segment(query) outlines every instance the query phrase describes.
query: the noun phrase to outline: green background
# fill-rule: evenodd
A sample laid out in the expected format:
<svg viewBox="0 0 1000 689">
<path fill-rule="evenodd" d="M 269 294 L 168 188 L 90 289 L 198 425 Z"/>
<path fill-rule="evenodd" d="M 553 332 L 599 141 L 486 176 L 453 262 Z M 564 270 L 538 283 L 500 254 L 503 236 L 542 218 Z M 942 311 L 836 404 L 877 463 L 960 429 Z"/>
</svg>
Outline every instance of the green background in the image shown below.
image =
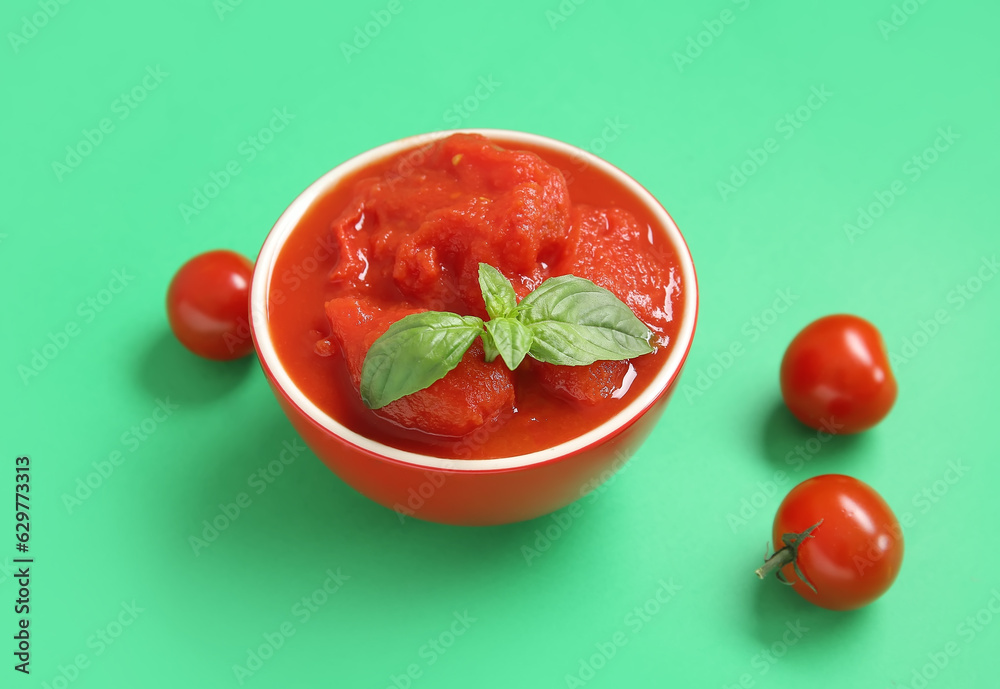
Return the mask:
<svg viewBox="0 0 1000 689">
<path fill-rule="evenodd" d="M 32 673 L 13 672 L 13 499 L 1 510 L 0 597 L 4 609 L 1 686 L 146 687 L 239 687 L 233 668 L 286 622 L 294 632 L 243 686 L 402 687 L 409 665 L 417 666 L 411 687 L 562 687 L 615 634 L 628 641 L 585 682 L 586 686 L 909 687 L 989 686 L 1000 669 L 998 607 L 996 412 L 999 280 L 976 282 L 997 251 L 998 84 L 997 8 L 974 2 L 897 2 L 888 0 L 815 3 L 714 0 L 654 6 L 644 2 L 411 2 L 319 3 L 244 2 L 223 11 L 219 3 L 54 2 L 17 0 L 0 9 L 3 155 L 0 233 L 3 487 L 10 499 L 18 453 L 32 461 Z M 356 494 L 305 451 L 259 494 L 247 481 L 296 440 L 253 358 L 227 365 L 199 361 L 173 341 L 164 319 L 164 293 L 173 270 L 197 252 L 223 246 L 254 256 L 277 215 L 316 177 L 355 154 L 399 137 L 457 126 L 509 128 L 543 134 L 598 152 L 648 187 L 673 214 L 691 246 L 701 285 L 701 317 L 683 383 L 650 440 L 612 483 L 558 518 L 475 530 L 408 521 Z M 861 612 L 834 613 L 811 607 L 782 586 L 754 578 L 780 497 L 801 479 L 827 472 L 849 473 L 875 486 L 907 522 L 905 564 L 891 592 Z M 780 403 L 776 372 L 785 345 L 815 317 L 845 310 L 876 322 L 895 358 L 901 394 L 891 416 L 868 434 L 826 442 L 796 466 L 787 456 L 816 435 L 792 422 Z M 195 551 L 190 541 L 243 491 L 252 501 L 208 547 Z M 180 211 L 232 159 L 241 170 L 196 216 Z M 305 620 L 293 606 L 322 586 L 328 569 L 350 578 Z M 270 124 L 275 107 L 295 118 L 249 161 L 245 142 Z M 105 117 L 109 131 L 69 172 L 56 167 Z M 632 611 L 655 596 L 662 580 L 682 588 L 639 627 Z M 860 235 L 847 228 L 879 195 L 893 203 Z M 392 19 L 357 53 L 344 53 L 374 13 Z M 73 322 L 76 335 L 37 371 L 31 359 Z M 429 650 L 465 611 L 475 619 L 442 655 Z M 752 173 L 731 190 L 721 187 L 743 163 Z M 126 289 L 104 295 L 114 271 L 125 271 Z M 88 477 L 98 486 L 77 504 L 70 501 Z M 545 529 L 558 537 L 527 563 Z M 785 313 L 770 311 L 781 290 L 792 295 Z M 158 399 L 177 409 L 152 422 Z"/>
</svg>

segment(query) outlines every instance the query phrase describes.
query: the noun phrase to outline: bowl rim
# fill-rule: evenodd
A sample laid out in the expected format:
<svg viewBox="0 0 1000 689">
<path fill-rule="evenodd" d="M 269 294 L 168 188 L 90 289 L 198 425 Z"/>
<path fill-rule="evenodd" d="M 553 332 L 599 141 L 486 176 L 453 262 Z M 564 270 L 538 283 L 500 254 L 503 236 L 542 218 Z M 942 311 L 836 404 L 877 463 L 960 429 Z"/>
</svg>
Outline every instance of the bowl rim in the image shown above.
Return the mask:
<svg viewBox="0 0 1000 689">
<path fill-rule="evenodd" d="M 261 366 L 274 385 L 299 412 L 320 428 L 357 449 L 386 460 L 418 468 L 480 473 L 513 470 L 564 459 L 613 438 L 645 414 L 673 385 L 690 350 L 697 321 L 698 301 L 697 278 L 689 248 L 672 217 L 650 192 L 623 171 L 586 150 L 545 136 L 512 130 L 485 128 L 470 128 L 431 132 L 407 137 L 372 148 L 345 161 L 320 177 L 299 194 L 280 216 L 266 237 L 255 263 L 250 290 L 250 329 Z M 348 428 L 320 409 L 299 389 L 278 358 L 271 336 L 268 318 L 268 298 L 276 260 L 285 242 L 309 208 L 339 181 L 362 168 L 408 150 L 419 148 L 456 133 L 474 133 L 501 140 L 506 145 L 524 144 L 541 149 L 550 149 L 580 160 L 619 181 L 649 212 L 674 248 L 680 263 L 683 305 L 680 328 L 666 359 L 654 378 L 632 402 L 602 424 L 571 440 L 530 453 L 490 459 L 450 459 L 403 450 L 368 438 Z"/>
</svg>

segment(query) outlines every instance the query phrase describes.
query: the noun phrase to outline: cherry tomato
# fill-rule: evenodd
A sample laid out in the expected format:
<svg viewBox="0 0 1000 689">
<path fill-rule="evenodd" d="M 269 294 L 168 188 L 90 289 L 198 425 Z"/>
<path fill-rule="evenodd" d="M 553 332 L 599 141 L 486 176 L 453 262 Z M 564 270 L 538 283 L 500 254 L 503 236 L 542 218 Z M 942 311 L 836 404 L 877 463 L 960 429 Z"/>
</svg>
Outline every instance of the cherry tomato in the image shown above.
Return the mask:
<svg viewBox="0 0 1000 689">
<path fill-rule="evenodd" d="M 892 510 L 878 493 L 865 483 L 849 476 L 830 474 L 808 479 L 792 489 L 779 506 L 773 525 L 774 546 L 780 550 L 756 572 L 761 578 L 771 571 L 777 571 L 802 597 L 818 606 L 833 610 L 849 610 L 867 605 L 882 595 L 894 582 L 901 566 L 904 548 L 902 532 Z"/>
<path fill-rule="evenodd" d="M 253 265 L 246 257 L 228 250 L 215 250 L 198 255 L 183 265 L 171 281 L 167 295 L 167 314 L 171 329 L 177 338 L 187 349 L 202 357 L 218 360 L 229 360 L 243 357 L 254 349 L 249 327 L 249 290 Z"/>
<path fill-rule="evenodd" d="M 893 406 L 897 393 L 897 383 L 890 367 L 884 343 L 878 330 L 868 321 L 854 315 L 832 315 L 818 319 L 804 328 L 791 342 L 782 360 L 780 374 L 782 397 L 793 415 L 808 426 L 833 433 L 855 433 L 868 429 L 883 419 Z"/>
</svg>

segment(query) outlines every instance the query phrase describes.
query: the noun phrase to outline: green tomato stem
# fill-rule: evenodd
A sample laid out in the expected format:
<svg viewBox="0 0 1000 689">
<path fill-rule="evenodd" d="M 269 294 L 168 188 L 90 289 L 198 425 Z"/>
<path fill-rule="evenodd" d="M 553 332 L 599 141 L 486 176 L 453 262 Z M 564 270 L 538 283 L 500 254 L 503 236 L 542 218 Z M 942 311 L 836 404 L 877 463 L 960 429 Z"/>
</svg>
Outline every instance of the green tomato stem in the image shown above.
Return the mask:
<svg viewBox="0 0 1000 689">
<path fill-rule="evenodd" d="M 766 560 L 764 564 L 754 572 L 761 579 L 775 571 L 794 561 L 795 556 L 792 548 L 787 547 L 783 547 Z"/>
<path fill-rule="evenodd" d="M 788 583 L 781 574 L 781 569 L 788 564 L 792 564 L 799 579 L 815 592 L 815 587 L 800 571 L 797 564 L 798 550 L 802 543 L 813 536 L 813 532 L 823 523 L 822 519 L 801 533 L 785 533 L 782 538 L 784 546 L 767 559 L 763 565 L 754 571 L 760 579 L 773 572 L 785 583 Z"/>
</svg>

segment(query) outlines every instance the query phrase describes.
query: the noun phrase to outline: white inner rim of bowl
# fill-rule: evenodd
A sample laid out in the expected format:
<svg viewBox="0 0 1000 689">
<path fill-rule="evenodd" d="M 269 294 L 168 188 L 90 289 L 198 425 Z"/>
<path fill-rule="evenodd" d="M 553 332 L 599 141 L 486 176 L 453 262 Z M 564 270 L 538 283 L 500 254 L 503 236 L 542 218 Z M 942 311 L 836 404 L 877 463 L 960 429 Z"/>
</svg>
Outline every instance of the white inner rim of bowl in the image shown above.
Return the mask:
<svg viewBox="0 0 1000 689">
<path fill-rule="evenodd" d="M 491 471 L 516 468 L 543 462 L 578 451 L 610 435 L 643 412 L 673 379 L 691 343 L 697 308 L 697 286 L 690 253 L 678 228 L 661 205 L 633 179 L 609 163 L 581 149 L 546 137 L 520 132 L 491 129 L 470 129 L 436 132 L 411 137 L 383 145 L 352 158 L 324 175 L 299 195 L 280 217 L 268 236 L 258 256 L 251 289 L 251 315 L 258 345 L 258 354 L 272 373 L 277 383 L 300 409 L 319 425 L 359 447 L 382 456 L 421 467 L 463 471 Z M 683 303 L 680 327 L 666 361 L 655 377 L 631 403 L 603 424 L 567 442 L 531 453 L 494 459 L 449 459 L 409 452 L 372 440 L 351 430 L 318 408 L 296 385 L 278 358 L 270 335 L 267 306 L 276 259 L 285 242 L 310 207 L 342 179 L 360 169 L 397 154 L 448 136 L 459 131 L 479 134 L 504 141 L 552 149 L 584 161 L 601 172 L 616 179 L 643 204 L 665 232 L 680 259 L 681 285 Z"/>
</svg>

